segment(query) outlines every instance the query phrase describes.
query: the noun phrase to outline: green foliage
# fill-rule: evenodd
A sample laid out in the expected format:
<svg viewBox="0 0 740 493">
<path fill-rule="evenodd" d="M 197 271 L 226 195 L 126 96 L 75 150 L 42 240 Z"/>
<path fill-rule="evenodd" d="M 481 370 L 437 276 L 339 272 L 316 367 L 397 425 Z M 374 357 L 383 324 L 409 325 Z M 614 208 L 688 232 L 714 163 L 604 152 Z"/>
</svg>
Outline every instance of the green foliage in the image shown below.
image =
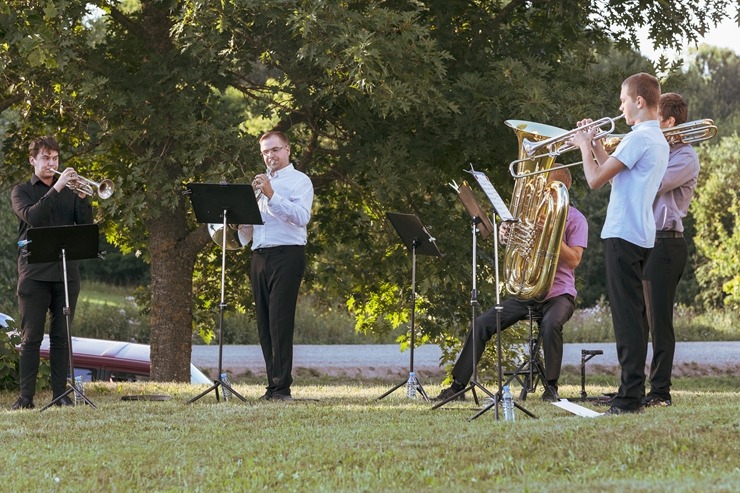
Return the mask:
<svg viewBox="0 0 740 493">
<path fill-rule="evenodd" d="M 17 236 L 18 220 L 10 206 L 10 191 L 4 187 L 0 187 L 0 230 L 7 233 L 0 236 L 0 312 L 9 313 L 15 309 L 16 305 L 17 261 L 18 250 L 17 243 Z"/>
<path fill-rule="evenodd" d="M 148 318 L 140 313 L 139 309 L 132 301 L 128 300 L 122 305 L 115 305 L 104 303 L 97 303 L 89 301 L 78 301 L 75 311 L 73 334 L 78 337 L 82 337 L 143 343 L 150 343 L 150 326 Z"/>
<path fill-rule="evenodd" d="M 19 356 L 16 348 L 20 343 L 20 334 L 16 331 L 12 331 L 0 330 L 0 389 L 7 390 L 14 390 L 19 388 L 18 371 L 18 366 Z"/>
<path fill-rule="evenodd" d="M 21 342 L 21 337 L 16 324 L 11 321 L 8 329 L 0 329 L 0 390 L 17 392 L 19 388 L 19 355 L 18 348 Z M 41 360 L 37 374 L 36 389 L 38 391 L 46 390 L 50 388 L 50 375 L 51 371 L 48 361 Z"/>
<path fill-rule="evenodd" d="M 737 253 L 740 249 L 740 232 L 736 226 L 740 211 L 740 193 L 736 187 L 727 185 L 740 173 L 740 136 L 723 137 L 717 146 L 702 146 L 699 151 L 702 170 L 691 209 L 696 218 L 696 244 L 698 252 L 705 260 L 697 268 L 697 278 L 703 289 L 700 296 L 708 306 L 724 304 L 732 308 L 740 307 L 740 264 Z"/>
<path fill-rule="evenodd" d="M 59 134 L 63 158 L 93 177 L 108 176 L 117 184 L 116 198 L 98 203 L 99 220 L 107 239 L 125 254 L 135 252 L 152 265 L 151 300 L 141 304 L 151 315 L 154 378 L 172 378 L 186 368 L 187 348 L 179 347 L 195 327 L 202 332 L 218 294 L 218 256 L 204 248 L 209 241 L 202 225 L 198 226 L 181 191 L 185 183 L 221 180 L 249 182 L 257 167 L 255 134 L 270 128 L 286 130 L 291 136 L 297 166 L 311 175 L 317 195 L 308 248 L 310 267 L 304 288 L 325 300 L 352 300 L 362 325 L 383 334 L 407 317 L 408 260 L 383 216 L 388 211 L 416 212 L 437 236 L 445 258 L 420 263 L 419 326 L 423 337 L 444 342 L 465 317 L 471 276 L 467 220 L 447 182 L 463 179 L 470 164 L 488 173 L 505 197 L 511 190 L 506 165 L 516 153 L 516 139 L 502 121 L 508 118 L 536 120 L 567 128 L 584 116 L 616 114 L 618 85 L 630 65 L 606 66 L 597 62 L 634 43 L 636 29 L 646 26 L 658 46 L 673 46 L 727 16 L 728 0 L 671 2 L 567 0 L 540 2 L 415 2 L 226 1 L 98 2 L 103 16 L 90 15 L 93 4 L 83 0 L 37 3 L 13 0 L 0 5 L 0 104 L 4 162 L 25 162 L 24 143 L 43 131 Z M 236 255 L 229 267 L 228 303 L 240 313 L 250 292 L 244 277 L 247 255 Z M 491 304 L 494 293 L 490 245 L 481 245 L 481 305 Z M 28 170 L 16 169 L 0 172 L 2 183 L 19 180 Z"/>
</svg>

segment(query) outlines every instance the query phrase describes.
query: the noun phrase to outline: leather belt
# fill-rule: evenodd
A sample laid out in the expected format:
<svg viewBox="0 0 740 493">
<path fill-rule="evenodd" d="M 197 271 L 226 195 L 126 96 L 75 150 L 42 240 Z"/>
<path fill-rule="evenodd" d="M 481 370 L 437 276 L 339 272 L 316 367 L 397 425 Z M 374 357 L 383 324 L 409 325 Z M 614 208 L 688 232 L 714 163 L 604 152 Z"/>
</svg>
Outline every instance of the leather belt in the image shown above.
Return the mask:
<svg viewBox="0 0 740 493">
<path fill-rule="evenodd" d="M 301 249 L 305 247 L 302 245 L 285 245 L 283 246 L 279 246 L 262 248 L 252 249 L 253 253 L 262 254 L 279 253 Z"/>
<path fill-rule="evenodd" d="M 683 237 L 683 233 L 679 231 L 656 231 L 656 239 L 677 238 L 681 238 Z"/>
</svg>

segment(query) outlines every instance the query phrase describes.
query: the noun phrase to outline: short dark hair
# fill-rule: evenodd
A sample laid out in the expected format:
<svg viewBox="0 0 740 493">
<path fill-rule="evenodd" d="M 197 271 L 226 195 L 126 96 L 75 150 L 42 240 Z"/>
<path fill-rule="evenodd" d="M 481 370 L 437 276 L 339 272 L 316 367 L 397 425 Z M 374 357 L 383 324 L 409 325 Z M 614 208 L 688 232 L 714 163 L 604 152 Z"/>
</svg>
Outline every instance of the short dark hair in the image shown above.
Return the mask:
<svg viewBox="0 0 740 493">
<path fill-rule="evenodd" d="M 40 151 L 44 150 L 55 151 L 59 152 L 60 148 L 58 143 L 53 136 L 48 135 L 34 139 L 29 145 L 29 157 L 36 157 Z"/>
<path fill-rule="evenodd" d="M 634 99 L 639 96 L 643 98 L 648 107 L 657 109 L 659 102 L 661 93 L 660 84 L 657 78 L 649 74 L 642 72 L 631 76 L 624 80 L 621 87 L 626 87 L 628 95 Z"/>
<path fill-rule="evenodd" d="M 265 132 L 259 139 L 260 144 L 262 141 L 271 137 L 277 137 L 286 145 L 290 143 L 288 138 L 286 134 L 280 131 L 267 131 L 269 132 Z"/>
<path fill-rule="evenodd" d="M 688 118 L 688 105 L 681 95 L 674 93 L 666 93 L 661 96 L 659 104 L 659 113 L 662 120 L 673 117 L 675 121 L 675 125 L 679 125 L 687 122 Z"/>
<path fill-rule="evenodd" d="M 571 174 L 568 168 L 563 166 L 562 164 L 557 163 L 552 167 L 557 168 L 548 173 L 548 182 L 555 181 L 560 181 L 565 185 L 567 189 L 570 189 L 572 183 L 572 179 Z"/>
</svg>

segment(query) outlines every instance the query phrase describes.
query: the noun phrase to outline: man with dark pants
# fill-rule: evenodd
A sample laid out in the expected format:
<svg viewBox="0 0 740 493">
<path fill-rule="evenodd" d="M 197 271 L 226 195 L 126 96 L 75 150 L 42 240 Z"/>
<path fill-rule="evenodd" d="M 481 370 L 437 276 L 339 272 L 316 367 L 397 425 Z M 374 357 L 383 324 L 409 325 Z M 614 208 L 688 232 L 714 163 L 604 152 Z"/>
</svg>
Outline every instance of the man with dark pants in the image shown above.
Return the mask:
<svg viewBox="0 0 740 493">
<path fill-rule="evenodd" d="M 588 240 L 588 224 L 583 214 L 570 205 L 553 284 L 544 300 L 527 300 L 511 297 L 503 301 L 500 319 L 502 331 L 517 322 L 528 318 L 531 307 L 534 316 L 542 317 L 539 325 L 543 340 L 543 347 L 545 359 L 545 376 L 548 384 L 542 398 L 549 401 L 558 401 L 559 397 L 557 392 L 563 352 L 563 326 L 571 317 L 574 311 L 576 293 L 574 271 L 580 262 Z M 434 400 L 441 401 L 446 400 L 464 389 L 472 376 L 474 367 L 480 359 L 487 343 L 497 332 L 497 307 L 493 307 L 475 319 L 475 355 L 473 351 L 472 329 L 468 333 L 463 348 L 452 370 L 453 384 L 442 391 Z M 566 167 L 550 172 L 548 179 L 560 181 L 570 189 L 571 177 Z M 505 224 L 502 228 L 502 237 L 505 233 Z"/>
<path fill-rule="evenodd" d="M 670 146 L 668 166 L 653 204 L 653 211 L 656 227 L 655 245 L 649 257 L 643 273 L 653 351 L 650 374 L 650 390 L 646 397 L 646 406 L 670 406 L 672 402 L 670 393 L 672 368 L 675 349 L 675 338 L 673 320 L 673 308 L 677 285 L 685 268 L 688 256 L 682 220 L 687 214 L 690 201 L 698 179 L 700 166 L 697 154 L 691 145 L 678 142 Z M 686 123 L 688 114 L 688 105 L 678 93 L 662 94 L 659 105 L 660 128 L 667 128 Z"/>
<path fill-rule="evenodd" d="M 632 131 L 627 133 L 610 157 L 606 151 L 601 140 L 594 142 L 598 128 L 591 126 L 573 136 L 572 142 L 581 149 L 584 173 L 590 188 L 597 189 L 611 182 L 611 192 L 605 221 L 601 234 L 604 244 L 606 277 L 618 358 L 621 366 L 621 383 L 612 405 L 605 414 L 612 415 L 642 412 L 645 393 L 645 364 L 648 340 L 648 325 L 642 281 L 643 269 L 655 241 L 655 225 L 652 215 L 652 205 L 668 163 L 668 145 L 659 127 L 658 112 L 660 85 L 656 77 L 641 72 L 623 80 L 620 95 L 620 109 Z M 591 119 L 578 121 L 579 128 L 590 123 Z"/>
<path fill-rule="evenodd" d="M 61 262 L 29 264 L 25 256 L 26 248 L 21 248 L 18 255 L 18 277 L 17 292 L 21 322 L 21 342 L 19 360 L 20 395 L 12 409 L 32 409 L 40 357 L 40 346 L 43 340 L 47 311 L 50 316 L 50 344 L 51 384 L 54 400 L 65 392 L 69 368 L 67 326 L 64 311 L 66 300 Z M 78 178 L 74 168 L 67 168 L 57 177 L 55 172 L 59 165 L 59 145 L 52 136 L 36 138 L 29 146 L 29 161 L 35 171 L 30 180 L 15 187 L 12 192 L 12 207 L 19 220 L 18 240 L 23 242 L 29 229 L 33 227 L 55 226 L 92 223 L 92 207 L 85 194 L 72 191 L 66 186 Z M 71 261 L 67 263 L 67 271 L 70 317 L 72 318 L 80 289 L 78 262 Z M 71 399 L 66 396 L 55 403 L 58 405 L 73 405 Z"/>
<path fill-rule="evenodd" d="M 294 320 L 298 294 L 306 264 L 304 248 L 307 241 L 307 225 L 310 219 L 313 199 L 313 186 L 308 176 L 296 169 L 290 161 L 290 145 L 286 135 L 281 132 L 273 131 L 260 136 L 260 150 L 267 169 L 267 173 L 257 175 L 253 183 L 254 187 L 261 192 L 257 201 L 264 224 L 254 226 L 252 232 L 253 236 L 251 270 L 251 283 L 254 297 L 259 338 L 266 365 L 268 384 L 262 400 L 291 400 Z M 240 235 L 248 228 L 240 227 Z"/>
</svg>

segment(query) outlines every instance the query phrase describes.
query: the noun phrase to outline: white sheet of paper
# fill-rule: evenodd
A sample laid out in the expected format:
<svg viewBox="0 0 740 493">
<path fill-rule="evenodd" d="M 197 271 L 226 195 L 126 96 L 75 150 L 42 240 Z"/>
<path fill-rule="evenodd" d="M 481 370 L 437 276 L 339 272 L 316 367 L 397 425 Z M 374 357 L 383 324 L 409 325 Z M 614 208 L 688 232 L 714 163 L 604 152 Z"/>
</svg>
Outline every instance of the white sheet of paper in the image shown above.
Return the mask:
<svg viewBox="0 0 740 493">
<path fill-rule="evenodd" d="M 510 212 L 502 199 L 488 178 L 484 173 L 473 170 L 472 167 L 469 171 L 475 178 L 482 188 L 494 207 L 495 210 L 503 221 L 512 221 L 516 219 Z"/>
<path fill-rule="evenodd" d="M 579 416 L 592 418 L 597 417 L 603 414 L 571 402 L 566 399 L 561 399 L 557 402 L 552 402 L 552 404 L 567 411 Z"/>
</svg>

